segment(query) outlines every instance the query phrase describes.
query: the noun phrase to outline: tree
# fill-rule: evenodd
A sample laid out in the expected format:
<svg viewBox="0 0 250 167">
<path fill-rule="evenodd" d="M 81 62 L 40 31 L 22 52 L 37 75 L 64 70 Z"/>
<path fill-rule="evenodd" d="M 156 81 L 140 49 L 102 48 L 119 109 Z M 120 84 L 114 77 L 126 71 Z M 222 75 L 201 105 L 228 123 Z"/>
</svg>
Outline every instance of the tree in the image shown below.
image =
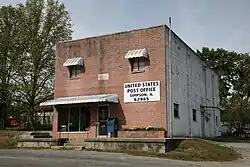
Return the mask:
<svg viewBox="0 0 250 167">
<path fill-rule="evenodd" d="M 55 46 L 58 41 L 71 39 L 72 27 L 69 14 L 66 10 L 64 5 L 57 0 L 27 0 L 25 4 L 19 4 L 17 7 L 18 12 L 19 30 L 18 36 L 19 44 L 22 48 L 18 55 L 19 64 L 16 66 L 13 78 L 17 90 L 13 94 L 13 100 L 20 103 L 27 108 L 27 112 L 25 113 L 31 125 L 32 125 L 32 118 L 36 111 L 39 104 L 49 98 L 53 92 L 54 67 L 55 57 Z"/>
<path fill-rule="evenodd" d="M 11 103 L 11 95 L 13 91 L 13 86 L 12 77 L 14 69 L 17 63 L 17 54 L 19 51 L 19 45 L 17 45 L 18 30 L 19 26 L 18 28 L 17 12 L 15 8 L 11 6 L 4 6 L 0 8 L 0 63 L 0 119 L 1 125 L 6 125 L 10 111 Z"/>
<path fill-rule="evenodd" d="M 249 101 L 250 97 L 250 58 L 248 54 L 237 53 L 235 52 L 230 52 L 223 49 L 214 49 L 202 48 L 202 51 L 198 51 L 199 56 L 219 74 L 219 81 L 220 105 L 225 109 L 221 113 L 222 121 L 228 125 L 229 127 L 233 127 L 236 131 L 237 134 L 241 134 L 244 130 L 246 125 L 250 123 L 250 105 Z"/>
<path fill-rule="evenodd" d="M 201 51 L 197 51 L 198 54 L 201 59 L 207 63 L 210 67 L 216 71 L 219 76 L 219 86 L 220 104 L 223 108 L 225 106 L 228 100 L 228 97 L 231 96 L 230 89 L 233 89 L 233 83 L 235 83 L 236 76 L 238 75 L 237 72 L 237 62 L 240 62 L 242 59 L 241 55 L 235 52 L 230 52 L 224 49 L 211 49 L 203 47 Z"/>
<path fill-rule="evenodd" d="M 231 127 L 235 129 L 236 135 L 240 135 L 244 133 L 247 124 L 248 125 L 250 122 L 250 116 L 249 112 L 250 106 L 249 98 L 241 96 L 241 95 L 237 93 L 233 93 L 233 94 L 225 108 L 225 109 L 222 114 L 223 114 L 222 121 L 225 122 L 228 127 Z"/>
</svg>

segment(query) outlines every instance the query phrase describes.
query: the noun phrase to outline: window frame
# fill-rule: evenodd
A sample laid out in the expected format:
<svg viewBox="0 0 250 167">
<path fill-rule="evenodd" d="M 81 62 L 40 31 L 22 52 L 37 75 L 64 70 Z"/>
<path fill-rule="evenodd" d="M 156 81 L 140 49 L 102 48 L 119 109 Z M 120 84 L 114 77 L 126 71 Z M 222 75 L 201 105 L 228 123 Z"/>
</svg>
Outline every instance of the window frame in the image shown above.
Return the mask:
<svg viewBox="0 0 250 167">
<path fill-rule="evenodd" d="M 180 119 L 179 110 L 179 104 L 175 103 L 174 102 L 173 108 L 174 106 L 174 118 L 179 119 Z"/>
</svg>

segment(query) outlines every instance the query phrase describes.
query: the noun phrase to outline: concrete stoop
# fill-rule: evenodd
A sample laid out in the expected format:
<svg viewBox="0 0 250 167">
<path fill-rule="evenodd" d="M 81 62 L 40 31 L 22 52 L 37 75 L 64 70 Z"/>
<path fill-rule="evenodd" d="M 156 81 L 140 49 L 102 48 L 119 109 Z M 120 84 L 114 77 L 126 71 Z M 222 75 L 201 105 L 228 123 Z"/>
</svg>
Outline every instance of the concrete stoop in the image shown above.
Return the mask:
<svg viewBox="0 0 250 167">
<path fill-rule="evenodd" d="M 51 146 L 51 149 L 54 150 L 71 150 L 82 151 L 84 148 L 84 146 Z"/>
</svg>

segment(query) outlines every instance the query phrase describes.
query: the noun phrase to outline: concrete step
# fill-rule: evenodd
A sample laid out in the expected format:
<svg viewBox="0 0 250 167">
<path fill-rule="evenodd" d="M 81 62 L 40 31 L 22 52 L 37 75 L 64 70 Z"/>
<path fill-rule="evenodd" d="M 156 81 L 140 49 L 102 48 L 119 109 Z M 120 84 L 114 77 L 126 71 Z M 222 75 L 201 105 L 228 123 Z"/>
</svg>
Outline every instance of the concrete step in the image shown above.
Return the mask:
<svg viewBox="0 0 250 167">
<path fill-rule="evenodd" d="M 51 149 L 54 150 L 72 150 L 81 151 L 85 148 L 82 146 L 51 146 Z"/>
</svg>

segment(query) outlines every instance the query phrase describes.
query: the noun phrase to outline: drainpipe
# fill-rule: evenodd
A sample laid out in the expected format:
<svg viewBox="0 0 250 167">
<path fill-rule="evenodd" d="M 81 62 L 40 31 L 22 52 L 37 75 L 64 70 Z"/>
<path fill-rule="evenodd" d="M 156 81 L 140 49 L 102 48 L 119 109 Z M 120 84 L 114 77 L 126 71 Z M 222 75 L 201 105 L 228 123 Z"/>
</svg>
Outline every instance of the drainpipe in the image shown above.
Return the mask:
<svg viewBox="0 0 250 167">
<path fill-rule="evenodd" d="M 70 108 L 69 106 L 68 119 L 68 129 L 67 127 L 68 133 L 68 141 L 70 136 L 69 130 L 70 132 Z"/>
<path fill-rule="evenodd" d="M 168 50 L 169 48 L 168 54 L 169 52 L 168 57 L 168 76 L 169 80 L 168 85 L 168 89 L 167 89 L 169 96 L 169 118 L 170 116 L 169 121 L 169 126 L 170 136 L 168 137 L 172 138 L 173 136 L 173 130 L 172 113 L 172 60 L 171 62 L 172 58 L 172 38 L 171 21 L 171 17 L 169 17 L 169 37 Z"/>
<path fill-rule="evenodd" d="M 214 128 L 214 136 L 216 136 L 217 129 L 216 124 L 216 119 L 215 108 L 214 110 L 215 106 L 215 102 L 214 91 L 214 74 L 212 74 L 212 104 L 213 110 L 212 108 L 213 112 L 213 116 Z"/>
<path fill-rule="evenodd" d="M 207 75 L 206 69 L 207 67 L 205 66 L 207 65 L 203 66 L 204 73 L 205 79 L 204 77 L 205 87 L 205 101 L 204 116 L 204 138 L 206 135 L 206 119 L 205 119 L 207 112 L 208 114 L 207 108 L 208 104 L 207 103 L 207 77 L 206 79 Z M 210 131 L 209 132 L 210 134 Z"/>
</svg>

